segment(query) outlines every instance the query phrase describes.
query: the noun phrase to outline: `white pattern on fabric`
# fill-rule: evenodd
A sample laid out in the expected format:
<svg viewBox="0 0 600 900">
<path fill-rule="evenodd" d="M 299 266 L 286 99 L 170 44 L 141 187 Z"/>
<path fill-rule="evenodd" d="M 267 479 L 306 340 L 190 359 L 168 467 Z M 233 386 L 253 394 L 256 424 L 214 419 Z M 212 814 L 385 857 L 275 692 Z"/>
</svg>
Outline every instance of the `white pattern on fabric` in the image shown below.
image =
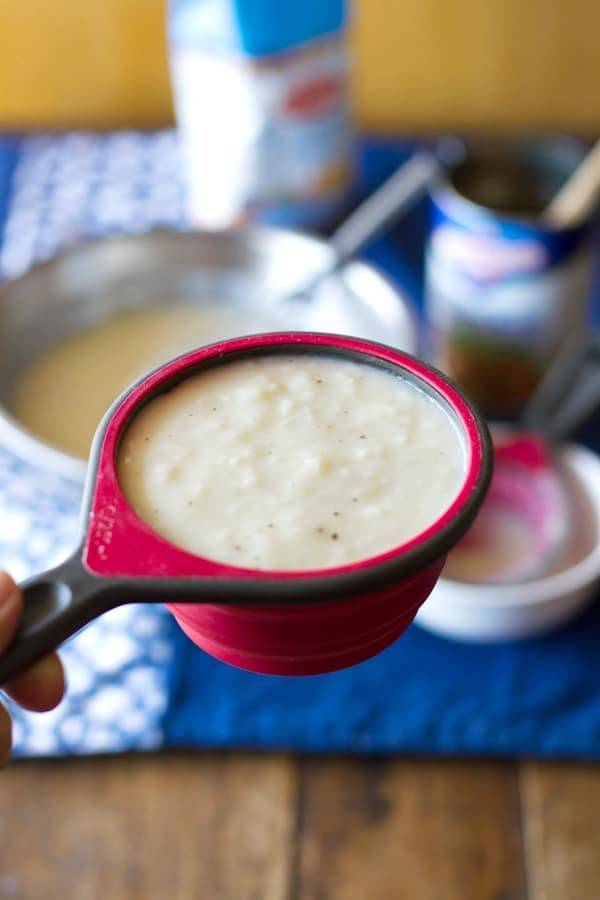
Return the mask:
<svg viewBox="0 0 600 900">
<path fill-rule="evenodd" d="M 185 203 L 175 134 L 171 130 L 147 135 L 125 132 L 109 135 L 71 134 L 60 136 L 36 136 L 23 141 L 11 185 L 12 191 L 0 255 L 0 273 L 4 279 L 20 275 L 34 263 L 49 258 L 61 248 L 90 236 L 142 232 L 157 226 L 185 229 Z M 154 749 L 163 743 L 161 724 L 167 701 L 166 673 L 171 656 L 168 615 L 162 608 L 138 605 L 123 607 L 103 616 L 62 648 L 69 686 L 67 697 L 55 711 L 42 715 L 28 714 L 13 705 L 15 756 L 49 756 Z M 81 490 L 73 483 L 38 470 L 0 447 L 0 565 L 19 579 L 51 566 L 69 554 L 76 541 Z"/>
</svg>

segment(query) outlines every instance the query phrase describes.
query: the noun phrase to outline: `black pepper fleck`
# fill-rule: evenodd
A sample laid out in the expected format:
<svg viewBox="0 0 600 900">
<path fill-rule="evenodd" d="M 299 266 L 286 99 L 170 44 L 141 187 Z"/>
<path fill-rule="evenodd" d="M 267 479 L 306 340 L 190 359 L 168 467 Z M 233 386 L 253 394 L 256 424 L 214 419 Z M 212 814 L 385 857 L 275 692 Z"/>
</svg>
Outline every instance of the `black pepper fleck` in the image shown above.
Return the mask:
<svg viewBox="0 0 600 900">
<path fill-rule="evenodd" d="M 359 435 L 360 439 L 366 439 L 366 435 L 364 434 Z"/>
<path fill-rule="evenodd" d="M 334 517 L 339 517 L 340 515 L 341 514 L 337 511 L 334 511 L 333 513 Z"/>
<path fill-rule="evenodd" d="M 331 534 L 331 539 L 335 541 L 338 540 L 339 535 L 337 534 L 339 533 L 335 532 Z"/>
</svg>

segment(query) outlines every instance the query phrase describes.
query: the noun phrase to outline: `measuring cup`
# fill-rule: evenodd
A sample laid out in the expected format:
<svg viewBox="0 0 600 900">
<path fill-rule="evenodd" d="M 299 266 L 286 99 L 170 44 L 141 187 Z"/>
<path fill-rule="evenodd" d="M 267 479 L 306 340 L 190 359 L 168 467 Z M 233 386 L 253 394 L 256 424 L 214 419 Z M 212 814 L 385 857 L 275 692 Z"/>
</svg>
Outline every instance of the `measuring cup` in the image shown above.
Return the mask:
<svg viewBox="0 0 600 900">
<path fill-rule="evenodd" d="M 23 620 L 15 640 L 0 659 L 0 684 L 6 683 L 100 614 L 128 602 L 165 602 L 185 633 L 207 653 L 225 662 L 254 672 L 287 675 L 314 674 L 343 668 L 369 658 L 388 646 L 406 629 L 437 580 L 448 551 L 469 528 L 482 502 L 491 476 L 492 454 L 487 426 L 443 374 L 390 347 L 348 337 L 307 333 L 279 333 L 240 338 L 200 348 L 164 365 L 137 382 L 116 401 L 100 425 L 92 447 L 82 511 L 81 543 L 66 562 L 23 583 L 25 603 Z M 130 421 L 146 403 L 191 375 L 232 362 L 274 354 L 290 356 L 322 355 L 374 366 L 406 379 L 443 406 L 451 415 L 467 449 L 466 477 L 455 499 L 426 530 L 410 540 L 379 555 L 335 568 L 295 571 L 269 571 L 237 567 L 189 553 L 163 539 L 133 512 L 119 485 L 117 458 L 120 441 Z"/>
</svg>

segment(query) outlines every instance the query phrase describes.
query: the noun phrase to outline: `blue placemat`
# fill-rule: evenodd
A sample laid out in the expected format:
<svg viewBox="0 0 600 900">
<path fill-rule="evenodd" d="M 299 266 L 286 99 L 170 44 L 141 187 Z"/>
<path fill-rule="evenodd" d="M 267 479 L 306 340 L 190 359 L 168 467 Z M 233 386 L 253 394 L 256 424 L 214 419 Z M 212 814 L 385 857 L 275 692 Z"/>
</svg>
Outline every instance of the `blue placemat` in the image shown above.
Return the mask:
<svg viewBox="0 0 600 900">
<path fill-rule="evenodd" d="M 468 646 L 436 638 L 413 626 L 402 640 L 375 659 L 340 674 L 298 679 L 283 679 L 245 674 L 211 660 L 188 642 L 165 613 L 152 607 L 129 607 L 107 615 L 70 642 L 64 650 L 70 684 L 69 695 L 56 712 L 36 717 L 15 710 L 17 752 L 23 755 L 111 752 L 167 746 L 272 748 L 324 752 L 525 755 L 600 758 L 600 605 L 567 628 L 544 639 L 495 647 Z M 61 246 L 84 235 L 144 230 L 157 224 L 184 229 L 183 196 L 174 134 L 126 134 L 13 137 L 0 140 L 0 271 L 6 276 L 19 274 L 34 261 L 49 256 Z M 65 553 L 74 537 L 79 492 L 59 479 L 51 479 L 0 449 L 0 562 L 20 576 L 42 567 Z M 425 208 L 421 204 L 387 240 L 378 242 L 367 254 L 418 300 Z M 360 160 L 363 187 L 372 188 L 407 155 L 410 141 L 365 141 Z"/>
</svg>

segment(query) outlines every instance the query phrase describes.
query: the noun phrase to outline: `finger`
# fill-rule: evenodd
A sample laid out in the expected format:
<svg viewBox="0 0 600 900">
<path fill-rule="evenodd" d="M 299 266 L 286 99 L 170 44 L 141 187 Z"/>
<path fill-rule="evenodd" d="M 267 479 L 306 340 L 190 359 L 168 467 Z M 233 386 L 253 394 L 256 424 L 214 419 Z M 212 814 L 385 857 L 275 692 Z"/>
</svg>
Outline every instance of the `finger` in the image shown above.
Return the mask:
<svg viewBox="0 0 600 900">
<path fill-rule="evenodd" d="M 56 654 L 51 654 L 35 664 L 24 673 L 3 687 L 7 694 L 22 706 L 27 709 L 40 712 L 49 710 L 58 705 L 64 693 L 65 687 L 65 680 L 64 671 L 59 658 Z"/>
<path fill-rule="evenodd" d="M 17 629 L 22 613 L 22 597 L 21 592 L 13 580 L 7 573 L 0 571 L 0 655 L 10 643 Z"/>
<path fill-rule="evenodd" d="M 5 765 L 9 761 L 12 741 L 12 729 L 11 720 L 7 710 L 1 703 L 0 706 L 0 768 Z"/>
</svg>

